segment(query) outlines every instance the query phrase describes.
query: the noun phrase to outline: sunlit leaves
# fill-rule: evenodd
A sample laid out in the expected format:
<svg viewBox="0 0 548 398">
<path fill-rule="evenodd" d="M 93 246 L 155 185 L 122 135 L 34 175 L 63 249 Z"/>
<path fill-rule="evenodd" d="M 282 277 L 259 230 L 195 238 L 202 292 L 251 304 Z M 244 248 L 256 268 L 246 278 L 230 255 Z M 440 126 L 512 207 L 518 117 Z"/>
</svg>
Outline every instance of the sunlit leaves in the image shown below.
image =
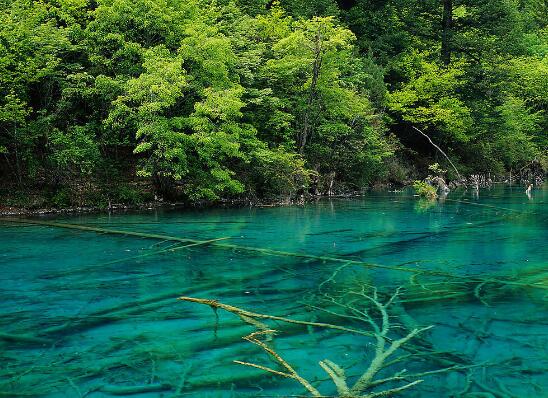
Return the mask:
<svg viewBox="0 0 548 398">
<path fill-rule="evenodd" d="M 469 139 L 468 132 L 472 124 L 471 113 L 463 100 L 459 96 L 459 89 L 466 83 L 463 63 L 454 63 L 448 67 L 444 67 L 434 62 L 428 61 L 427 54 L 414 53 L 402 58 L 401 63 L 397 66 L 406 76 L 408 80 L 389 95 L 389 107 L 405 120 L 422 128 L 432 128 L 435 133 L 443 135 L 444 142 L 463 142 Z"/>
</svg>

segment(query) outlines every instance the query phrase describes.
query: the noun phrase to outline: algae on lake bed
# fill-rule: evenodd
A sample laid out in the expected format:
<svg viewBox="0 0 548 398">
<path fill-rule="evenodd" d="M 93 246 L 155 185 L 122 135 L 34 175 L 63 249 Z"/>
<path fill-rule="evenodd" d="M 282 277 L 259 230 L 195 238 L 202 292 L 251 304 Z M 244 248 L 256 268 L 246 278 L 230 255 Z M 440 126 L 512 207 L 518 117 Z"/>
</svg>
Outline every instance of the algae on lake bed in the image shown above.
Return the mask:
<svg viewBox="0 0 548 398">
<path fill-rule="evenodd" d="M 209 308 L 176 301 L 179 296 L 210 298 L 251 311 L 312 323 L 330 323 L 353 329 L 372 330 L 348 308 L 362 311 L 363 303 L 347 295 L 361 286 L 376 286 L 381 297 L 389 297 L 398 286 L 403 288 L 392 311 L 394 328 L 388 338 L 400 338 L 416 327 L 435 326 L 411 341 L 410 349 L 394 354 L 399 360 L 379 372 L 379 377 L 388 377 L 406 368 L 409 374 L 425 374 L 422 382 L 400 393 L 405 397 L 449 396 L 540 397 L 548 395 L 547 257 L 548 215 L 546 208 L 547 187 L 535 190 L 530 201 L 521 187 L 502 187 L 481 191 L 478 199 L 465 192 L 452 192 L 446 201 L 425 209 L 415 209 L 416 200 L 407 193 L 373 193 L 358 199 L 321 201 L 307 206 L 260 209 L 231 209 L 177 212 L 159 211 L 144 213 L 58 217 L 47 221 L 96 228 L 88 231 L 44 225 L 0 222 L 1 309 L 0 332 L 0 396 L 73 397 L 133 396 L 138 397 L 242 397 L 306 395 L 306 390 L 296 381 L 232 363 L 236 360 L 276 368 L 260 348 L 241 339 L 257 329 L 229 313 L 212 312 Z M 284 323 L 275 320 L 267 326 L 280 331 L 269 343 L 315 388 L 327 395 L 337 395 L 336 388 L 318 363 L 327 359 L 341 367 L 352 385 L 374 357 L 372 337 L 318 326 Z M 104 233 L 111 230 L 129 231 L 131 235 Z"/>
</svg>

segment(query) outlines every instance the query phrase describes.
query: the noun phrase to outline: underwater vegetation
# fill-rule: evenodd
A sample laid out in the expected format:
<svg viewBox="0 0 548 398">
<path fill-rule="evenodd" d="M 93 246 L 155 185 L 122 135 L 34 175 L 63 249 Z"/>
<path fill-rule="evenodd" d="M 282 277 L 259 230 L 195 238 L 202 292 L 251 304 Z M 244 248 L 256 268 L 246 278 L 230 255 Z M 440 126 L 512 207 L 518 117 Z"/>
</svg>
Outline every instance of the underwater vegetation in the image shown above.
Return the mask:
<svg viewBox="0 0 548 398">
<path fill-rule="evenodd" d="M 501 398 L 544 397 L 548 388 L 547 266 L 545 191 L 534 191 L 532 201 L 521 190 L 501 189 L 481 192 L 478 199 L 457 191 L 419 212 L 416 199 L 405 193 L 373 193 L 361 199 L 324 201 L 299 207 L 137 213 L 56 217 L 52 219 L 2 219 L 0 226 L 0 397 L 102 397 L 122 396 L 142 398 L 179 397 L 420 397 Z"/>
</svg>

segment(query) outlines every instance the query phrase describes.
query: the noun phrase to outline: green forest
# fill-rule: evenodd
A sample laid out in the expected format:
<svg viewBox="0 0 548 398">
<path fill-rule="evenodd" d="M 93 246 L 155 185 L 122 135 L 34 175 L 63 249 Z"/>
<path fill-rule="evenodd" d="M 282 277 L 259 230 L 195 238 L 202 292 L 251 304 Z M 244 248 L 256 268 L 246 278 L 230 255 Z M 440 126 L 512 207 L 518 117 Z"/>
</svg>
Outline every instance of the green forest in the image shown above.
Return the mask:
<svg viewBox="0 0 548 398">
<path fill-rule="evenodd" d="M 447 161 L 419 130 L 443 150 L 463 175 L 478 173 L 501 175 L 523 168 L 533 160 L 545 166 L 548 143 L 548 0 L 127 0 L 0 0 L 0 187 L 4 205 L 67 207 L 77 205 L 107 206 L 111 203 L 136 204 L 159 199 L 192 203 L 231 199 L 253 200 L 355 191 L 377 184 L 405 184 L 428 173 L 428 165 L 438 163 L 447 170 L 449 180 L 457 177 Z"/>
</svg>

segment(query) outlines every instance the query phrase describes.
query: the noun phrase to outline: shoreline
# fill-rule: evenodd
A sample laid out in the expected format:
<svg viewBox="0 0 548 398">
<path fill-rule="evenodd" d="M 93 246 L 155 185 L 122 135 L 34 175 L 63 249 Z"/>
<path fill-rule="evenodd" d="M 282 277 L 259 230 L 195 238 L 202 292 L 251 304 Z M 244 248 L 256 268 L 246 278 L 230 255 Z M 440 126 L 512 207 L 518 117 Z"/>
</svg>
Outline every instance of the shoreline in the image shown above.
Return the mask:
<svg viewBox="0 0 548 398">
<path fill-rule="evenodd" d="M 0 207 L 0 218 L 30 216 L 52 216 L 66 214 L 74 215 L 81 214 L 106 213 L 121 213 L 133 211 L 148 211 L 162 209 L 170 210 L 175 209 L 179 209 L 183 210 L 190 209 L 255 207 L 260 208 L 270 207 L 297 206 L 327 198 L 353 198 L 362 196 L 364 192 L 333 195 L 324 195 L 310 196 L 306 198 L 289 199 L 268 199 L 260 200 L 238 199 L 230 199 L 208 202 L 199 202 L 192 204 L 181 202 L 157 201 L 134 205 L 115 204 L 107 208 L 98 206 L 75 206 L 63 208 L 41 208 L 33 209 L 12 206 Z"/>
<path fill-rule="evenodd" d="M 0 219 L 8 217 L 41 216 L 52 216 L 65 214 L 69 215 L 103 213 L 121 213 L 133 211 L 148 211 L 162 209 L 178 209 L 182 210 L 195 209 L 218 208 L 240 208 L 245 207 L 254 208 L 276 207 L 291 206 L 299 206 L 324 199 L 337 199 L 354 198 L 362 196 L 367 192 L 379 190 L 393 190 L 389 192 L 398 192 L 407 188 L 412 187 L 412 185 L 406 185 L 396 188 L 391 184 L 386 184 L 365 188 L 360 191 L 347 192 L 331 195 L 307 195 L 296 198 L 272 199 L 223 199 L 215 201 L 204 201 L 193 203 L 162 201 L 156 201 L 137 204 L 114 204 L 109 207 L 93 206 L 73 206 L 61 208 L 50 207 L 38 208 L 29 208 L 13 206 L 0 206 Z M 496 185 L 523 186 L 520 182 L 509 183 L 508 181 L 493 181 L 489 186 Z M 464 184 L 452 188 L 451 190 L 464 187 L 466 189 L 472 187 Z M 482 188 L 487 188 L 487 186 L 479 186 Z"/>
</svg>

